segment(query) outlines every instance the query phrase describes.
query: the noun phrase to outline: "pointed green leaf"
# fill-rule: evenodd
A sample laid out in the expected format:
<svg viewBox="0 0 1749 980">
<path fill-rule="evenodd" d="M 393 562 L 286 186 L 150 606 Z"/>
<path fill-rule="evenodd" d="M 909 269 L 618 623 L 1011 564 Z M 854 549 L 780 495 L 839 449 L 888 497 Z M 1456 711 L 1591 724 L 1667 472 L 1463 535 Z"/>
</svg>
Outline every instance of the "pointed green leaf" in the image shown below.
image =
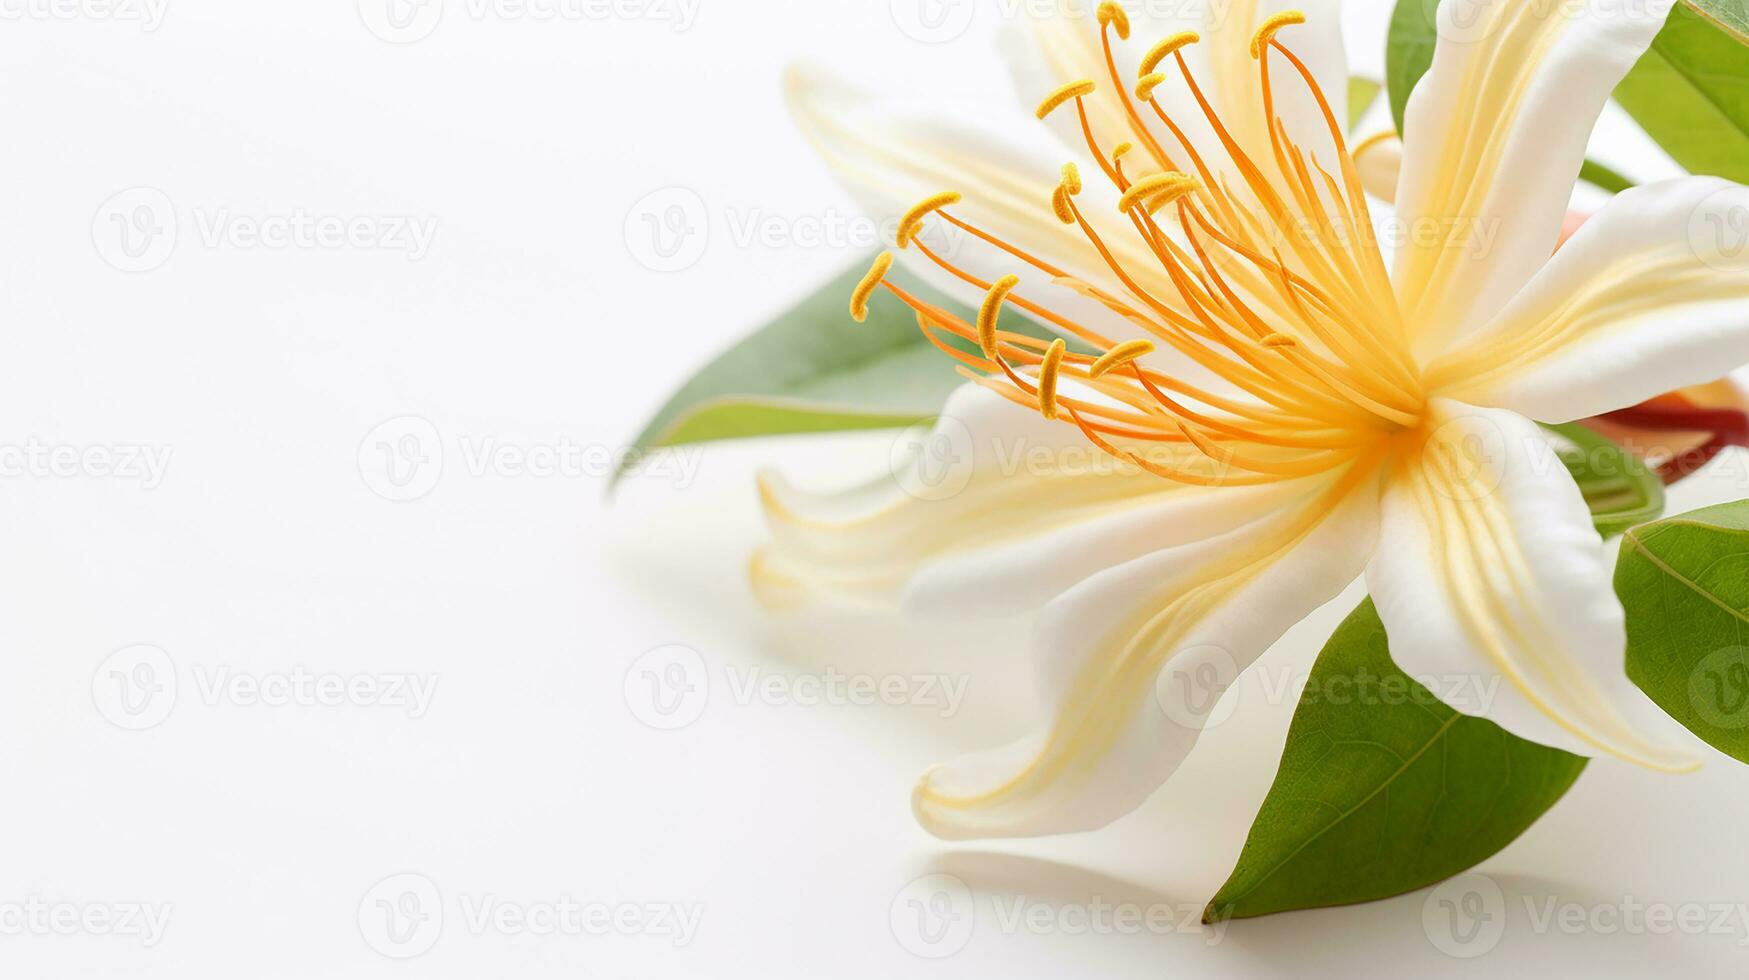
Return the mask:
<svg viewBox="0 0 1749 980">
<path fill-rule="evenodd" d="M 670 398 L 636 437 L 630 461 L 655 448 L 748 437 L 903 427 L 934 417 L 953 389 L 963 382 L 952 361 L 924 338 L 910 309 L 884 295 L 876 296 L 866 322 L 857 324 L 847 312 L 850 294 L 869 266 L 866 261 L 850 269 L 703 367 Z M 890 277 L 918 296 L 968 317 L 972 313 L 922 284 L 895 265 Z M 1002 328 L 1039 337 L 1054 336 L 1010 309 L 1003 314 Z M 621 470 L 612 480 L 616 484 L 627 470 Z"/>
<path fill-rule="evenodd" d="M 1749 181 L 1749 47 L 1736 35 L 1686 6 L 1677 6 L 1652 45 L 1615 92 L 1616 99 L 1661 147 L 1692 173 L 1720 176 L 1739 181 Z M 1725 4 L 1711 3 L 1709 7 L 1722 10 Z"/>
<path fill-rule="evenodd" d="M 1614 582 L 1626 608 L 1628 628 L 1627 670 L 1630 678 L 1656 703 L 1701 739 L 1740 761 L 1749 762 L 1749 500 L 1707 508 L 1636 528 L 1625 535 Z"/>
<path fill-rule="evenodd" d="M 1383 625 L 1369 599 L 1338 628 L 1316 661 L 1291 725 L 1278 774 L 1257 816 L 1234 871 L 1204 911 L 1207 921 L 1369 901 L 1409 892 L 1464 871 L 1506 847 L 1565 794 L 1587 763 L 1583 758 L 1513 737 L 1491 722 L 1457 713 L 1397 668 L 1389 656 Z"/>
<path fill-rule="evenodd" d="M 1393 118 L 1399 135 L 1404 132 L 1404 114 L 1407 101 L 1415 85 L 1430 67 L 1437 39 L 1434 15 L 1436 4 L 1430 0 L 1398 0 L 1388 30 L 1386 57 L 1386 85 Z"/>
<path fill-rule="evenodd" d="M 1710 21 L 1742 44 L 1749 45 L 1749 0 L 1684 0 L 1686 7 L 1699 16 Z"/>
</svg>

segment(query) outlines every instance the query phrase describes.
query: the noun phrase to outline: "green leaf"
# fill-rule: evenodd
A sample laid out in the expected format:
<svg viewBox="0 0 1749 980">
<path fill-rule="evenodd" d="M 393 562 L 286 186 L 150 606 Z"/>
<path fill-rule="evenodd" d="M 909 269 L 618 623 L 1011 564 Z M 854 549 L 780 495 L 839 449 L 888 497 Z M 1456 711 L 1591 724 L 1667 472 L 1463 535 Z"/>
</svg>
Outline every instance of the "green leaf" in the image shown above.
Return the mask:
<svg viewBox="0 0 1749 980">
<path fill-rule="evenodd" d="M 1737 39 L 1739 43 L 1749 45 L 1749 5 L 1743 0 L 1684 0 L 1687 9 L 1708 20 Z"/>
<path fill-rule="evenodd" d="M 1433 0 L 1398 0 L 1389 26 L 1386 55 L 1386 84 L 1393 118 L 1399 135 L 1404 132 L 1404 114 L 1407 101 L 1415 85 L 1430 67 L 1437 40 Z"/>
<path fill-rule="evenodd" d="M 1691 172 L 1749 182 L 1749 48 L 1738 35 L 1685 6 L 1678 6 L 1641 60 L 1633 68 L 1614 94 L 1617 100 L 1664 150 Z M 1708 13 L 1740 28 L 1743 21 L 1741 8 L 1726 13 L 1731 4 L 1707 0 Z"/>
<path fill-rule="evenodd" d="M 1491 722 L 1457 713 L 1397 668 L 1389 657 L 1383 625 L 1369 599 L 1337 629 L 1317 660 L 1291 725 L 1278 774 L 1257 816 L 1234 871 L 1204 912 L 1208 921 L 1370 901 L 1419 889 L 1461 872 L 1498 852 L 1544 814 L 1574 784 L 1587 760 L 1514 737 Z"/>
<path fill-rule="evenodd" d="M 1636 528 L 1625 535 L 1615 577 L 1616 590 L 1626 609 L 1628 629 L 1627 670 L 1629 677 L 1657 704 L 1701 739 L 1740 761 L 1749 762 L 1749 500 L 1707 508 Z"/>
<path fill-rule="evenodd" d="M 1603 190 L 1613 193 L 1620 193 L 1635 186 L 1633 181 L 1610 168 L 1588 159 L 1583 162 L 1579 176 L 1583 180 Z"/>
<path fill-rule="evenodd" d="M 1556 446 L 1557 454 L 1581 489 L 1598 531 L 1606 537 L 1621 533 L 1638 524 L 1655 519 L 1663 512 L 1665 497 L 1662 479 L 1647 463 L 1605 437 L 1577 424 L 1545 426 L 1567 444 Z"/>
<path fill-rule="evenodd" d="M 847 312 L 850 294 L 869 266 L 866 261 L 844 273 L 704 366 L 669 399 L 637 436 L 626 467 L 613 476 L 610 491 L 642 455 L 655 448 L 760 436 L 904 427 L 936 416 L 949 393 L 964 380 L 955 372 L 955 362 L 925 340 L 909 307 L 877 295 L 866 322 L 858 325 Z M 888 277 L 919 296 L 969 317 L 972 313 L 918 282 L 895 266 Z M 1010 309 L 1003 314 L 1002 328 L 1039 337 L 1054 336 Z"/>
<path fill-rule="evenodd" d="M 1347 125 L 1351 131 L 1357 126 L 1365 114 L 1377 99 L 1382 89 L 1382 85 L 1379 81 L 1354 75 L 1348 82 L 1348 114 Z"/>
</svg>

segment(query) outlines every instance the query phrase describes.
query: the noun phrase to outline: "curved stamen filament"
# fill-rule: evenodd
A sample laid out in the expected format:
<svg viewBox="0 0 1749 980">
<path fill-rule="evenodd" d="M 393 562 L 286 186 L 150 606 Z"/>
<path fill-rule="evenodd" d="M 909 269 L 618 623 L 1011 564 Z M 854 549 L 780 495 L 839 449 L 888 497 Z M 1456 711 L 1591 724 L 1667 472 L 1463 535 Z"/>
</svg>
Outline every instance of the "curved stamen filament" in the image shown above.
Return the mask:
<svg viewBox="0 0 1749 980">
<path fill-rule="evenodd" d="M 1304 16 L 1290 11 L 1266 19 L 1252 40 L 1263 113 L 1261 123 L 1227 126 L 1192 74 L 1183 50 L 1195 34 L 1170 37 L 1149 50 L 1133 95 L 1118 77 L 1114 38 L 1127 39 L 1128 20 L 1114 3 L 1100 9 L 1101 45 L 1123 118 L 1108 117 L 1135 141 L 1104 150 L 1088 113 L 1093 81 L 1070 82 L 1042 100 L 1040 118 L 1072 104 L 1090 158 L 1118 195 L 1119 238 L 1102 231 L 1080 204 L 1084 175 L 1071 163 L 1048 195 L 1030 191 L 1091 248 L 1068 263 L 1024 249 L 967 217 L 956 193 L 937 194 L 904 215 L 897 242 L 984 295 L 973 322 L 919 299 L 887 280 L 883 264 L 859 285 L 851 307 L 866 314 L 869 294 L 883 287 L 916 311 L 919 330 L 979 383 L 1018 404 L 1074 425 L 1100 450 L 1164 478 L 1197 485 L 1258 484 L 1330 473 L 1368 457 L 1400 430 L 1420 427 L 1425 410 L 1424 382 L 1403 338 L 1402 320 L 1371 231 L 1371 218 L 1342 129 L 1312 74 L 1277 36 Z M 1027 268 L 1146 332 L 1146 338 L 1116 338 L 1025 294 L 1018 276 L 968 270 L 922 240 L 923 225 L 938 219 Z M 1278 112 L 1271 62 L 1284 56 L 1317 104 L 1331 140 L 1302 149 Z M 1199 149 L 1165 109 L 1159 86 L 1176 82 L 1158 69 L 1170 57 L 1215 140 Z M 999 321 L 1009 306 L 1093 347 L 1091 352 L 1001 328 Z M 1139 110 L 1146 103 L 1185 156 L 1193 176 L 1180 172 Z M 1026 182 L 1005 177 L 990 184 L 1007 208 Z M 1125 156 L 1143 148 L 1159 170 Z"/>
</svg>

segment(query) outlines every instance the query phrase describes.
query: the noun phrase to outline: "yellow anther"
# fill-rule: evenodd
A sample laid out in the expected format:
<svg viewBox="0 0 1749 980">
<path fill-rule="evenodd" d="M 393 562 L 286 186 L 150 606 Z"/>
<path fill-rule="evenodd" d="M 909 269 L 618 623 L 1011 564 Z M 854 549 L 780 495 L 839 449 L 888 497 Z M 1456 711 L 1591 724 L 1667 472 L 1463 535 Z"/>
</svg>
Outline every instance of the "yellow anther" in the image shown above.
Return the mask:
<svg viewBox="0 0 1749 980">
<path fill-rule="evenodd" d="M 1277 332 L 1263 337 L 1259 342 L 1263 347 L 1273 349 L 1299 346 L 1297 340 L 1290 336 Z"/>
<path fill-rule="evenodd" d="M 1169 172 L 1150 176 L 1135 182 L 1121 197 L 1118 206 L 1120 213 L 1129 213 L 1138 203 L 1145 202 L 1150 213 L 1196 190 L 1200 185 L 1196 179 L 1183 173 Z"/>
<path fill-rule="evenodd" d="M 1008 296 L 1019 284 L 1018 276 L 1008 275 L 994 283 L 981 305 L 977 321 L 979 344 L 986 356 L 993 360 L 997 359 L 996 335 L 998 318 L 1002 307 Z"/>
<path fill-rule="evenodd" d="M 1156 348 L 1147 340 L 1135 339 L 1115 345 L 1094 362 L 1090 369 L 1090 377 L 1099 378 L 1111 371 L 1153 352 Z"/>
<path fill-rule="evenodd" d="M 1126 13 L 1120 5 L 1112 0 L 1106 0 L 1100 4 L 1097 13 L 1098 22 L 1102 28 L 1109 24 L 1113 26 L 1120 39 L 1128 40 L 1130 33 L 1130 23 Z"/>
<path fill-rule="evenodd" d="M 1113 149 L 1112 154 L 1112 158 L 1115 163 L 1135 148 L 1130 141 L 1124 141 L 1117 144 Z"/>
<path fill-rule="evenodd" d="M 1139 81 L 1135 93 L 1138 99 L 1143 102 L 1152 101 L 1155 88 L 1166 80 L 1166 74 L 1159 72 L 1155 72 L 1142 77 Z"/>
<path fill-rule="evenodd" d="M 921 229 L 924 219 L 929 215 L 945 207 L 959 202 L 962 198 L 959 193 L 950 191 L 941 193 L 922 201 L 905 214 L 900 223 L 896 237 L 898 248 L 905 249 Z"/>
<path fill-rule="evenodd" d="M 1076 220 L 1069 199 L 1069 195 L 1065 186 L 1059 185 L 1053 190 L 1052 201 L 1052 208 L 1058 220 L 1065 224 L 1074 224 Z"/>
<path fill-rule="evenodd" d="M 1081 194 L 1083 187 L 1082 180 L 1075 162 L 1065 163 L 1062 169 L 1062 186 L 1070 196 Z"/>
<path fill-rule="evenodd" d="M 1200 41 L 1200 35 L 1193 31 L 1185 31 L 1170 36 L 1157 43 L 1140 62 L 1139 76 L 1146 76 L 1153 73 L 1161 61 L 1181 48 Z"/>
<path fill-rule="evenodd" d="M 1270 16 L 1257 29 L 1250 44 L 1250 54 L 1255 59 L 1260 58 L 1264 47 L 1270 42 L 1278 31 L 1287 26 L 1304 24 L 1306 20 L 1305 14 L 1297 10 L 1286 10 Z"/>
<path fill-rule="evenodd" d="M 874 290 L 880 285 L 891 266 L 893 261 L 892 253 L 882 252 L 877 258 L 870 269 L 853 292 L 850 305 L 851 316 L 858 323 L 865 322 L 868 315 L 868 301 Z"/>
<path fill-rule="evenodd" d="M 1056 90 L 1041 103 L 1036 111 L 1037 118 L 1044 119 L 1066 102 L 1092 94 L 1096 89 L 1096 84 L 1089 79 L 1069 83 Z"/>
<path fill-rule="evenodd" d="M 1059 338 L 1054 340 L 1046 352 L 1040 367 L 1038 383 L 1038 402 L 1041 413 L 1048 420 L 1056 420 L 1057 413 L 1056 389 L 1062 359 L 1066 349 L 1065 341 Z"/>
</svg>

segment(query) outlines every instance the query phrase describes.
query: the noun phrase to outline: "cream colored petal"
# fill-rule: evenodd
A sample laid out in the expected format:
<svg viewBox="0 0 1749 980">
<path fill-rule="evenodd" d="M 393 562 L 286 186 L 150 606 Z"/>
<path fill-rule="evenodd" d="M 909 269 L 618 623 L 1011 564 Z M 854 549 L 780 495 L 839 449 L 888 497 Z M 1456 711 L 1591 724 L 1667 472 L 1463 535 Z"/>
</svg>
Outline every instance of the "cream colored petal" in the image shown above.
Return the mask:
<svg viewBox="0 0 1749 980">
<path fill-rule="evenodd" d="M 1085 522 L 1136 520 L 1138 510 L 1179 493 L 1183 488 L 1152 475 L 1108 464 L 1073 425 L 1048 421 L 978 385 L 968 384 L 954 393 L 933 428 L 894 437 L 889 469 L 865 485 L 846 492 L 823 494 L 801 492 L 773 473 L 761 474 L 760 491 L 772 539 L 753 561 L 752 578 L 756 593 L 771 607 L 786 607 L 816 596 L 863 604 L 895 608 L 908 583 L 933 562 L 959 553 L 1007 546 Z"/>
<path fill-rule="evenodd" d="M 1141 59 L 1157 41 L 1184 31 L 1198 32 L 1202 41 L 1183 50 L 1188 66 L 1224 125 L 1253 160 L 1270 171 L 1274 159 L 1264 114 L 1259 65 L 1248 50 L 1255 31 L 1269 16 L 1293 8 L 1307 13 L 1307 24 L 1286 29 L 1280 39 L 1302 59 L 1319 83 L 1338 120 L 1346 120 L 1347 74 L 1339 0 L 1213 0 L 1209 2 L 1125 4 L 1133 27 L 1128 42 L 1113 37 L 1113 58 L 1122 90 L 1113 84 L 1095 14 L 1098 5 L 1087 0 L 1058 0 L 1036 12 L 1024 12 L 1004 24 L 1000 45 L 1021 101 L 1028 110 L 1063 83 L 1087 77 L 1099 83 L 1099 92 L 1088 101 L 1089 124 L 1100 146 L 1106 150 L 1122 140 L 1138 145 L 1129 161 L 1131 175 L 1138 176 L 1165 168 L 1150 156 L 1136 130 L 1144 128 L 1165 151 L 1175 169 L 1192 170 L 1187 153 L 1150 108 L 1132 99 Z M 1334 173 L 1333 145 L 1321 110 L 1291 65 L 1277 58 L 1273 64 L 1277 112 L 1288 134 Z M 1155 90 L 1160 104 L 1213 169 L 1237 186 L 1242 185 L 1237 170 L 1225 153 L 1172 58 L 1161 64 L 1168 80 Z M 1053 131 L 1074 152 L 1086 154 L 1086 137 L 1074 112 L 1059 112 L 1048 120 Z M 1132 94 L 1128 109 L 1122 95 Z"/>
<path fill-rule="evenodd" d="M 1384 132 L 1358 141 L 1353 149 L 1356 168 L 1366 193 L 1388 203 L 1395 201 L 1403 157 L 1403 141 L 1393 132 Z"/>
<path fill-rule="evenodd" d="M 1137 807 L 1173 773 L 1195 744 L 1209 711 L 1225 689 L 1289 627 L 1340 592 L 1362 569 L 1376 536 L 1377 482 L 1371 478 L 1336 490 L 1326 481 L 1323 492 L 1207 541 L 1155 552 L 1094 576 L 1045 607 L 1034 640 L 1051 719 L 1039 735 L 938 766 L 923 777 L 913 795 L 914 812 L 927 831 L 947 839 L 1034 836 L 1097 829 Z"/>
<path fill-rule="evenodd" d="M 938 108 L 908 107 L 877 98 L 817 67 L 793 66 L 785 76 L 785 95 L 799 127 L 861 207 L 893 231 L 902 215 L 923 200 L 944 191 L 956 191 L 965 198 L 948 212 L 1113 297 L 1127 294 L 1125 288 L 1079 228 L 1058 221 L 1050 204 L 1066 155 L 1030 116 L 997 126 L 1001 113 L 986 119 L 942 115 Z M 926 222 L 922 242 L 975 278 L 988 284 L 1012 273 L 1023 278 L 1017 294 L 1117 342 L 1144 335 L 1136 324 L 1020 259 L 934 217 Z M 1165 273 L 1139 235 L 1108 233 L 1108 246 L 1141 286 L 1170 307 L 1180 302 Z M 977 306 L 985 290 L 941 271 L 914 246 L 899 253 L 901 262 L 967 305 Z M 1117 191 L 1088 172 L 1078 204 L 1094 225 L 1118 226 Z"/>
<path fill-rule="evenodd" d="M 1683 386 L 1710 381 L 1749 361 L 1749 188 L 1714 178 L 1688 178 L 1628 190 L 1590 219 L 1500 315 L 1426 373 L 1429 385 L 1462 400 L 1507 408 L 1545 422 L 1565 422 L 1624 408 Z"/>
<path fill-rule="evenodd" d="M 1378 553 L 1367 569 L 1367 585 L 1387 630 L 1395 663 L 1466 713 L 1489 718 L 1521 738 L 1585 755 L 1608 754 L 1662 770 L 1685 770 L 1697 764 L 1679 727 L 1633 686 L 1626 675 L 1624 614 L 1611 586 L 1609 561 L 1579 491 L 1534 423 L 1513 413 L 1438 399 L 1432 406 L 1434 435 L 1425 448 L 1405 456 L 1386 490 Z"/>
<path fill-rule="evenodd" d="M 1650 44 L 1674 0 L 1577 0 L 1572 4 L 1514 0 L 1444 0 L 1439 9 L 1439 39 L 1432 65 L 1412 94 L 1406 113 L 1404 159 L 1395 205 L 1408 233 L 1397 254 L 1393 278 L 1419 353 L 1429 359 L 1497 313 L 1553 253 L 1591 131 L 1611 91 Z"/>
</svg>

